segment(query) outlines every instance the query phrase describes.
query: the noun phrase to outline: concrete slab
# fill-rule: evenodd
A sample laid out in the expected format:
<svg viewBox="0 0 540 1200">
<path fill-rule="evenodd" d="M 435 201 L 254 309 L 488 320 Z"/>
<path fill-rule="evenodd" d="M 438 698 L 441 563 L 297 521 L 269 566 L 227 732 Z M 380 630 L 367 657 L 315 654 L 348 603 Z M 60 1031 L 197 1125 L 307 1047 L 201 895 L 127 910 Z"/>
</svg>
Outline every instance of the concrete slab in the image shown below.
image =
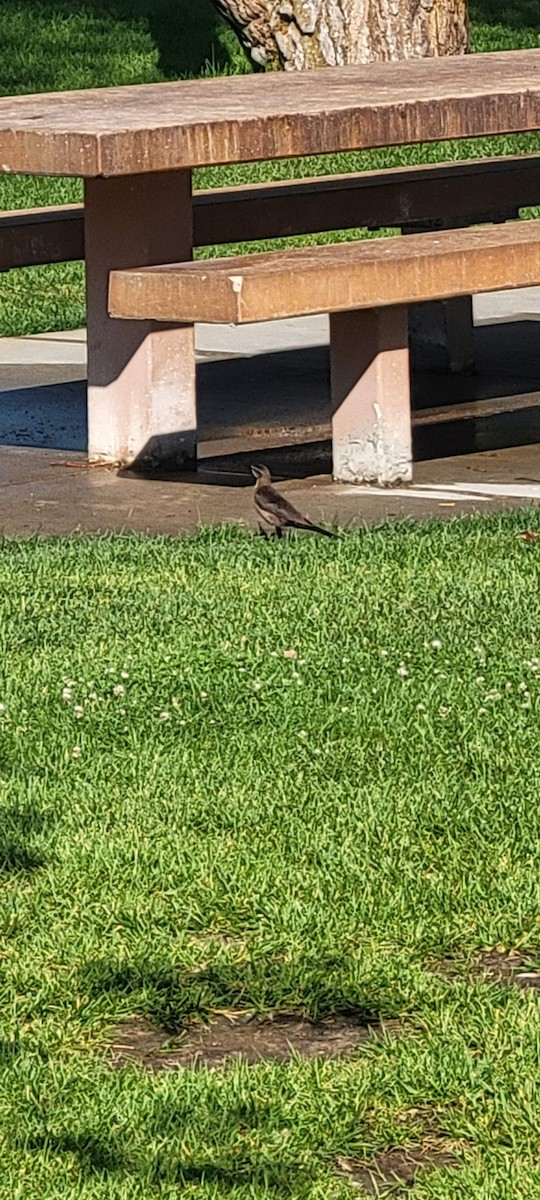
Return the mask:
<svg viewBox="0 0 540 1200">
<path fill-rule="evenodd" d="M 475 325 L 495 324 L 522 321 L 540 320 L 540 286 L 502 292 L 481 294 L 473 298 L 473 310 Z"/>
<path fill-rule="evenodd" d="M 204 459 L 197 477 L 163 480 L 138 478 L 128 473 L 119 475 L 113 468 L 88 468 L 82 455 L 71 455 L 68 461 L 51 451 L 4 448 L 0 450 L 0 530 L 7 535 L 67 535 L 74 532 L 132 531 L 177 536 L 195 531 L 200 526 L 227 523 L 257 529 L 252 502 L 248 455 L 234 464 L 215 454 Z M 415 485 L 410 489 L 371 490 L 334 484 L 327 475 L 281 480 L 279 488 L 315 521 L 338 525 L 345 529 L 399 517 L 423 519 L 434 515 L 444 520 L 476 511 L 492 512 L 502 508 L 538 503 L 540 496 L 540 446 L 419 463 Z M 262 449 L 263 460 L 270 458 Z"/>
<path fill-rule="evenodd" d="M 0 530 L 9 534 L 91 532 L 126 529 L 178 535 L 200 525 L 227 522 L 256 527 L 249 493 L 251 460 L 267 461 L 284 491 L 315 520 L 350 527 L 393 517 L 453 516 L 540 501 L 540 339 L 533 335 L 539 327 L 521 319 L 526 311 L 536 321 L 540 315 L 540 288 L 475 298 L 478 376 L 415 376 L 415 485 L 387 491 L 335 485 L 330 478 L 328 324 L 326 316 L 243 328 L 201 326 L 197 328 L 200 454 L 198 475 L 149 480 L 105 467 L 90 468 L 86 462 L 85 334 L 82 330 L 22 339 L 0 339 Z M 530 443 L 502 450 L 513 443 Z"/>
</svg>

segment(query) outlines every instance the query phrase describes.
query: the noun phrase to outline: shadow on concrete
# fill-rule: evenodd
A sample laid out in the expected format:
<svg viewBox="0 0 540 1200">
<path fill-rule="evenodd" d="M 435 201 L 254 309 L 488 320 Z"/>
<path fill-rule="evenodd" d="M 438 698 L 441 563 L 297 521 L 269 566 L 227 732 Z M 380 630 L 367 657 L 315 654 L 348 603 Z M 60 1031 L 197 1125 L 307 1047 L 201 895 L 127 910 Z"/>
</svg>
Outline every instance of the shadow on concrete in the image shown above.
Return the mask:
<svg viewBox="0 0 540 1200">
<path fill-rule="evenodd" d="M 149 474 L 147 470 L 138 471 L 136 466 L 119 470 L 119 476 L 128 478 L 135 475 L 172 482 L 176 481 L 184 484 L 203 485 L 240 489 L 253 486 L 254 480 L 250 469 L 252 463 L 262 461 L 271 471 L 274 481 L 290 479 L 302 479 L 332 473 L 332 447 L 330 437 L 313 441 L 306 441 L 300 436 L 295 442 L 273 446 L 266 438 L 264 447 L 219 454 L 205 455 L 204 443 L 200 448 L 196 472 L 162 467 Z"/>
<path fill-rule="evenodd" d="M 140 471 L 132 467 L 130 474 L 143 474 L 162 479 L 241 488 L 251 486 L 250 463 L 262 457 L 277 479 L 302 478 L 331 472 L 330 424 L 331 420 L 329 347 L 317 346 L 245 357 L 206 359 L 197 366 L 199 454 L 197 473 L 184 470 L 180 458 L 183 436 L 173 431 L 144 449 Z M 413 377 L 414 453 L 417 460 L 534 443 L 540 441 L 540 324 L 530 321 L 480 327 L 475 330 L 477 373 L 463 375 L 415 373 Z M 46 374 L 46 384 L 0 392 L 0 445 L 85 452 L 87 442 L 85 383 L 79 379 L 54 384 Z M 170 441 L 169 461 L 157 471 L 153 466 L 157 451 L 162 457 Z M 481 406 L 475 409 L 476 401 L 495 403 Z M 520 397 L 513 411 L 511 397 Z"/>
<path fill-rule="evenodd" d="M 76 451 L 86 451 L 88 438 L 86 402 L 86 381 L 77 381 L 19 388 L 0 393 L 0 445 Z"/>
</svg>

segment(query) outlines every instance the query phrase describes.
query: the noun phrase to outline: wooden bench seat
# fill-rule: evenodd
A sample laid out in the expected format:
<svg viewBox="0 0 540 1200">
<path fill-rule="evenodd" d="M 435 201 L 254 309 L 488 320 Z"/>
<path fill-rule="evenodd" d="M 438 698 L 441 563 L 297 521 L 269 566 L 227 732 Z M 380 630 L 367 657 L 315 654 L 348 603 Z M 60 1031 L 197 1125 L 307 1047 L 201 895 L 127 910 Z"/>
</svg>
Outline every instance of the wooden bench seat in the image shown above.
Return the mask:
<svg viewBox="0 0 540 1200">
<path fill-rule="evenodd" d="M 517 219 L 520 208 L 536 204 L 540 197 L 540 156 L 508 156 L 324 177 L 194 192 L 193 199 L 193 234 L 195 247 L 245 242 L 343 229 L 396 227 L 404 232 Z M 0 270 L 85 259 L 84 208 L 81 204 L 0 213 Z M 410 344 L 420 362 L 436 365 L 438 369 L 459 371 L 473 369 L 474 356 L 472 302 L 470 295 L 441 306 L 424 306 L 411 312 Z"/>
<path fill-rule="evenodd" d="M 111 272 L 108 308 L 112 316 L 137 319 L 148 318 L 160 321 L 199 322 L 243 324 L 304 315 L 416 302 L 535 284 L 540 280 L 540 221 L 521 221 L 501 225 L 411 235 L 407 238 L 388 237 L 161 266 Z"/>
<path fill-rule="evenodd" d="M 331 337 L 334 478 L 348 482 L 373 481 L 386 484 L 411 479 L 411 429 L 407 307 L 412 303 L 540 283 L 540 221 L 522 221 L 501 225 L 443 231 L 242 256 L 110 272 L 109 313 L 118 319 L 192 323 L 201 321 L 238 324 L 329 312 Z"/>
</svg>

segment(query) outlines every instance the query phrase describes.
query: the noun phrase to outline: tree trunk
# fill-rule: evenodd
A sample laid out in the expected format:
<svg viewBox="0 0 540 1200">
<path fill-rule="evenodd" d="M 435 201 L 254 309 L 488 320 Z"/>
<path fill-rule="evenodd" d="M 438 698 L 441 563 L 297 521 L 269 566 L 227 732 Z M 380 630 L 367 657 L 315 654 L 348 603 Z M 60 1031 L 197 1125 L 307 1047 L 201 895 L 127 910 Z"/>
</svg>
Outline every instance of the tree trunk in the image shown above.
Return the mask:
<svg viewBox="0 0 540 1200">
<path fill-rule="evenodd" d="M 467 0 L 213 0 L 220 12 L 236 31 L 250 59 L 259 67 L 291 70 L 379 61 L 393 61 L 417 57 L 463 54 L 468 50 Z"/>
</svg>

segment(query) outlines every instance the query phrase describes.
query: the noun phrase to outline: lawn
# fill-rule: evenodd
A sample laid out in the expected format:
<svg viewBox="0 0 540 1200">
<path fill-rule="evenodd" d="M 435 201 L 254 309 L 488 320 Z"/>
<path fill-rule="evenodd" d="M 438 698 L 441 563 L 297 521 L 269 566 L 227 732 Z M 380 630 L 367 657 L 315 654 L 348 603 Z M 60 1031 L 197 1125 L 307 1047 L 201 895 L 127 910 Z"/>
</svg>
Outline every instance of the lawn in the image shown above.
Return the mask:
<svg viewBox="0 0 540 1200">
<path fill-rule="evenodd" d="M 540 957 L 539 807 L 540 613 L 538 546 L 517 536 L 537 513 L 421 525 L 401 523 L 327 541 L 298 536 L 276 545 L 231 529 L 202 532 L 190 539 L 5 540 L 0 554 L 0 925 L 0 1197 L 9 1200 L 146 1200 L 165 1197 L 339 1199 L 361 1194 L 335 1174 L 335 1162 L 430 1138 L 451 1146 L 460 1169 L 441 1168 L 417 1178 L 414 1200 L 532 1200 L 540 1196 L 538 1151 L 540 995 L 475 977 L 480 951 L 518 949 L 535 965 Z M 105 1056 L 109 1030 L 127 1016 L 145 1017 L 171 1031 L 223 1009 L 263 1013 L 286 1010 L 317 1016 L 346 1012 L 400 1021 L 401 1036 L 376 1039 L 343 1061 L 237 1064 L 230 1069 L 149 1073 L 135 1066 L 113 1071 Z"/>
<path fill-rule="evenodd" d="M 236 39 L 205 0 L 115 0 L 0 0 L 0 40 L 3 50 L 0 66 L 0 95 L 150 81 L 219 73 L 230 73 L 248 69 Z M 537 152 L 540 145 L 538 134 L 376 150 L 372 152 L 208 169 L 196 173 L 195 186 L 215 186 L 266 180 L 494 154 Z M 8 273 L 0 276 L 0 335 L 26 333 L 81 326 L 85 319 L 83 266 L 77 263 Z M 471 5 L 473 50 L 479 51 L 538 47 L 540 32 L 537 0 L 517 0 L 509 6 L 500 0 L 477 0 Z M 81 200 L 82 193 L 79 181 L 0 176 L 0 209 L 5 210 Z M 232 253 L 253 247 L 229 246 L 204 253 Z"/>
</svg>

